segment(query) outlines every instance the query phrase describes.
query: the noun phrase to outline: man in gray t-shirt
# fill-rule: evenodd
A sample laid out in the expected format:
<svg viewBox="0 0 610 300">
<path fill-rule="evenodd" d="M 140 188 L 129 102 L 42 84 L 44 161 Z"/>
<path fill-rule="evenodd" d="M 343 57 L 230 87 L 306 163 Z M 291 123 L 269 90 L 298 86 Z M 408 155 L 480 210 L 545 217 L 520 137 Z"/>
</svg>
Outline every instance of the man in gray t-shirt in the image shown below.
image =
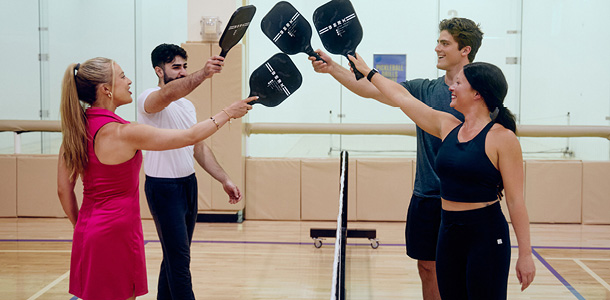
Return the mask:
<svg viewBox="0 0 610 300">
<path fill-rule="evenodd" d="M 440 183 L 435 171 L 434 164 L 441 140 L 417 128 L 417 140 L 416 175 L 413 193 L 407 214 L 407 222 L 405 233 L 407 248 L 407 255 L 412 258 L 418 260 L 418 268 L 422 284 L 423 300 L 440 299 L 436 278 L 435 262 L 437 237 L 440 223 L 441 204 L 440 195 Z M 446 71 L 445 75 L 433 80 L 419 79 L 406 81 L 401 84 L 415 97 L 433 108 L 451 113 L 463 121 L 463 116 L 449 106 L 451 95 L 449 88 L 453 83 L 455 75 L 467 64 L 473 61 L 482 41 L 483 34 L 478 25 L 469 19 L 461 18 L 454 18 L 441 21 L 439 25 L 439 36 L 435 50 L 438 58 L 436 68 Z M 351 91 L 365 98 L 371 98 L 391 106 L 397 106 L 366 79 L 356 80 L 353 73 L 332 60 L 326 53 L 317 50 L 324 61 L 315 61 L 314 57 L 309 57 L 316 72 L 330 74 L 340 83 Z"/>
</svg>

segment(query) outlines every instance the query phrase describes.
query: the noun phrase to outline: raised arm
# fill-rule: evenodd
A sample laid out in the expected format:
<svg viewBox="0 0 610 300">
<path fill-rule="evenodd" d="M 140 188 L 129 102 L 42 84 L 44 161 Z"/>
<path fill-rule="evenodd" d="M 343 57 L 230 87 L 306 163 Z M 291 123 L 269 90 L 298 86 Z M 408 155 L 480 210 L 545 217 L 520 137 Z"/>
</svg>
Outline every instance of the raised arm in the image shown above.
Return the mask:
<svg viewBox="0 0 610 300">
<path fill-rule="evenodd" d="M 535 266 L 532 256 L 528 213 L 527 212 L 524 200 L 524 179 L 522 154 L 520 145 L 514 133 L 508 129 L 502 128 L 497 135 L 495 134 L 491 135 L 497 148 L 498 158 L 498 167 L 502 176 L 506 197 L 506 201 L 512 225 L 517 238 L 519 254 L 516 266 L 516 271 L 518 279 L 521 284 L 521 291 L 525 290 L 531 283 L 535 276 Z"/>
<path fill-rule="evenodd" d="M 63 209 L 72 225 L 75 226 L 78 218 L 78 214 L 79 210 L 74 190 L 76 178 L 72 178 L 70 173 L 66 166 L 64 159 L 64 149 L 62 144 L 59 152 L 57 178 L 57 191 L 59 199 Z"/>
<path fill-rule="evenodd" d="M 357 81 L 353 73 L 339 64 L 333 61 L 331 57 L 324 52 L 318 49 L 316 51 L 324 61 L 316 61 L 316 58 L 312 56 L 308 59 L 312 61 L 312 65 L 315 71 L 319 73 L 326 73 L 331 75 L 342 85 L 354 93 L 362 97 L 374 99 L 380 102 L 394 107 L 398 106 L 385 96 L 372 84 L 368 81 L 363 79 Z"/>
<path fill-rule="evenodd" d="M 440 111 L 434 109 L 412 96 L 409 91 L 397 83 L 378 74 L 371 77 L 371 83 L 387 98 L 393 103 L 400 107 L 402 111 L 422 129 L 432 135 L 443 139 L 447 133 L 461 122 L 452 115 L 448 113 Z M 356 58 L 349 56 L 350 59 L 354 64 L 363 74 L 368 75 L 371 69 L 357 53 Z"/>
<path fill-rule="evenodd" d="M 185 77 L 170 81 L 159 90 L 152 93 L 148 96 L 144 104 L 144 108 L 147 113 L 155 113 L 161 111 L 172 102 L 184 97 L 190 93 L 202 83 L 206 79 L 211 78 L 215 73 L 220 73 L 224 64 L 224 58 L 220 56 L 214 56 L 209 58 L 203 68 Z"/>
</svg>

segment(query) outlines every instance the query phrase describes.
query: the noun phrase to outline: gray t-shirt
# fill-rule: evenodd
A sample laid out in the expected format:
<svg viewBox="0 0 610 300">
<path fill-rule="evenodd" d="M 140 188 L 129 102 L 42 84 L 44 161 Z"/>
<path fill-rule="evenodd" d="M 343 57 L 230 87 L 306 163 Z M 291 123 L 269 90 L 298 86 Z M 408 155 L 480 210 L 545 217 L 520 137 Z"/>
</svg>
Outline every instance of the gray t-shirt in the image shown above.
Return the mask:
<svg viewBox="0 0 610 300">
<path fill-rule="evenodd" d="M 433 197 L 440 198 L 440 182 L 435 170 L 435 160 L 442 140 L 429 134 L 417 126 L 417 144 L 416 167 L 416 173 L 413 192 L 416 196 L 423 197 Z M 454 109 L 450 107 L 451 97 L 451 93 L 445 81 L 443 76 L 433 80 L 423 79 L 417 79 L 406 81 L 401 83 L 413 96 L 434 109 L 450 113 L 462 121 L 464 120 L 463 115 Z"/>
</svg>

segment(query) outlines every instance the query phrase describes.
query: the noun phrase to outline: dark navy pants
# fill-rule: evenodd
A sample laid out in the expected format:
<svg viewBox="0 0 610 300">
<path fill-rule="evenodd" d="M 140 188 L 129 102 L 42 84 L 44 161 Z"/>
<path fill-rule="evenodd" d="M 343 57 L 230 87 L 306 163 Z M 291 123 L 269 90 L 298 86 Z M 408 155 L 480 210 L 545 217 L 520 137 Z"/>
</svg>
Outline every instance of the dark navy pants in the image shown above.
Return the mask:
<svg viewBox="0 0 610 300">
<path fill-rule="evenodd" d="M 162 248 L 163 254 L 158 283 L 157 300 L 184 300 L 195 299 L 193 294 L 190 267 L 190 247 L 196 222 L 198 206 L 197 199 L 197 178 L 193 174 L 183 178 L 158 178 L 146 176 L 145 191 L 151 214 L 154 220 Z"/>
<path fill-rule="evenodd" d="M 442 210 L 436 261 L 437 277 L 440 293 L 443 300 L 457 299 L 461 300 L 470 299 L 492 300 L 499 299 L 507 299 L 507 286 L 511 252 L 509 231 L 507 222 L 501 210 L 500 204 L 497 202 L 490 206 L 478 209 L 465 211 L 450 211 Z"/>
</svg>

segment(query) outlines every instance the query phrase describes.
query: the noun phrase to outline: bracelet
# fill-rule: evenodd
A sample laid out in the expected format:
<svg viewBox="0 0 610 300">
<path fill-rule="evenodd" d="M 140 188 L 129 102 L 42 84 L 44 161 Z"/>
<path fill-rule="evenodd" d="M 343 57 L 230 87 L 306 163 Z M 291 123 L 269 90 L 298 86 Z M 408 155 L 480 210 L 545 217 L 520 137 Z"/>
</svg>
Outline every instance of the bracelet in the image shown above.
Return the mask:
<svg viewBox="0 0 610 300">
<path fill-rule="evenodd" d="M 216 120 L 215 121 L 214 117 L 210 117 L 210 118 L 214 123 L 216 125 L 217 129 L 217 131 L 220 127 Z"/>
<path fill-rule="evenodd" d="M 378 70 L 374 68 L 368 73 L 367 78 L 370 82 L 371 81 L 373 76 L 378 73 Z"/>
<path fill-rule="evenodd" d="M 226 109 L 221 110 L 227 115 L 229 119 L 229 124 L 231 122 L 231 118 L 233 118 L 229 115 L 231 114 L 227 114 L 229 113 L 224 110 Z"/>
</svg>

